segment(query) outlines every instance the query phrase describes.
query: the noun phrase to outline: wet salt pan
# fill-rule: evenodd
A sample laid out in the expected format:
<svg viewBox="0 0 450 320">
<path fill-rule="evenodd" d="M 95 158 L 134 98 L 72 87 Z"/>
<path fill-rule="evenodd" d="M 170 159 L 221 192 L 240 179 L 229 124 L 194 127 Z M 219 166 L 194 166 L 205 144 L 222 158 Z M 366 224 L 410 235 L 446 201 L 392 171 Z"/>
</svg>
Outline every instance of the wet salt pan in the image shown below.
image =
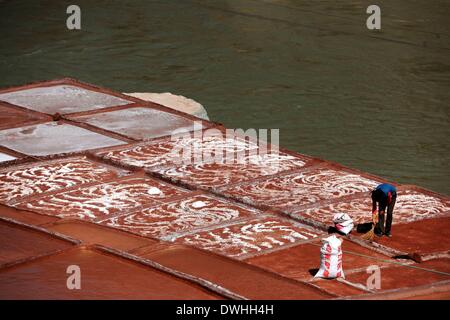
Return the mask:
<svg viewBox="0 0 450 320">
<path fill-rule="evenodd" d="M 49 114 L 53 114 L 57 113 L 64 114 L 99 109 L 114 106 L 125 105 L 132 102 L 115 96 L 114 96 L 70 85 L 58 85 L 56 86 L 34 88 L 22 90 L 0 94 L 0 100 L 16 105 L 21 106 L 33 110 Z"/>
<path fill-rule="evenodd" d="M 80 151 L 124 144 L 126 142 L 109 137 L 75 126 L 67 124 L 59 124 L 54 122 L 4 130 L 0 130 L 0 144 L 14 150 L 25 154 L 39 156 Z"/>
<path fill-rule="evenodd" d="M 182 117 L 177 115 L 154 109 L 146 108 L 129 108 L 110 112 L 78 117 L 74 118 L 75 120 L 87 123 L 101 128 L 107 130 L 119 133 L 135 139 L 146 139 L 174 134 L 174 132 L 181 133 L 190 131 L 194 129 L 194 121 Z"/>
</svg>

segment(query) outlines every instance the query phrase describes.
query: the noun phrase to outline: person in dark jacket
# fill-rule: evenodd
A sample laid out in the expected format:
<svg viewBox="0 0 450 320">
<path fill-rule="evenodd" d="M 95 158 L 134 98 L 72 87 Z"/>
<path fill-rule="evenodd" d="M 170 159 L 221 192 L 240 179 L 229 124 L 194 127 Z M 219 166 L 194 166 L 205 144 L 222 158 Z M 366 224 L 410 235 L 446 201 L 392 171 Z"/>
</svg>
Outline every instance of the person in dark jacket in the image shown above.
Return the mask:
<svg viewBox="0 0 450 320">
<path fill-rule="evenodd" d="M 396 200 L 397 194 L 396 188 L 392 185 L 386 183 L 378 185 L 371 193 L 372 201 L 372 213 L 374 217 L 377 213 L 377 203 L 378 205 L 378 221 L 375 227 L 374 232 L 377 236 L 381 236 L 385 235 L 389 237 L 391 236 L 391 228 L 393 217 L 393 212 Z M 385 222 L 385 212 L 387 208 L 386 223 Z"/>
</svg>

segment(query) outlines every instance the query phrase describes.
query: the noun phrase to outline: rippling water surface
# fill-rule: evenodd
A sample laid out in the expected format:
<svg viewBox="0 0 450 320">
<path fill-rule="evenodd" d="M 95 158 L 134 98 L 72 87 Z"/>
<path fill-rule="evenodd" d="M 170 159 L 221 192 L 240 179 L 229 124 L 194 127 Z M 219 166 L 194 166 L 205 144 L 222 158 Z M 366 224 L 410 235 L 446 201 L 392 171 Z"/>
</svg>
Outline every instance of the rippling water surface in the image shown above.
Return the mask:
<svg viewBox="0 0 450 320">
<path fill-rule="evenodd" d="M 179 0 L 151 1 L 0 1 L 0 22 L 2 34 L 0 50 L 0 87 L 67 76 L 126 92 L 174 92 L 194 98 L 206 107 L 211 119 L 236 128 L 280 128 L 280 145 L 300 152 L 335 161 L 403 183 L 417 184 L 449 195 L 450 129 L 450 3 L 446 1 L 376 1 L 382 11 L 382 31 L 368 31 L 365 26 L 367 1 L 232 0 L 202 1 Z M 82 12 L 82 31 L 68 31 L 65 24 L 67 5 L 78 3 Z"/>
</svg>

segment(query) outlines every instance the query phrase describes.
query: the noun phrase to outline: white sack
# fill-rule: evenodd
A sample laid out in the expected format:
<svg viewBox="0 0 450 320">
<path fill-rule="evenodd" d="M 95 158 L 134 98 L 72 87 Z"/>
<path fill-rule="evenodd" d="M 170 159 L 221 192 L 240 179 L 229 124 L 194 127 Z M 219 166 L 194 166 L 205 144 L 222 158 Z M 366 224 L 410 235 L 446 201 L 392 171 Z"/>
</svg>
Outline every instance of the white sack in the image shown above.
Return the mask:
<svg viewBox="0 0 450 320">
<path fill-rule="evenodd" d="M 321 266 L 315 277 L 331 279 L 340 277 L 345 278 L 342 268 L 342 251 L 341 247 L 342 241 L 334 235 L 327 237 L 321 240 L 323 244 L 320 250 L 321 254 Z"/>
<path fill-rule="evenodd" d="M 335 225 L 335 228 L 340 232 L 347 235 L 347 234 L 351 232 L 354 226 L 353 220 L 351 218 L 348 214 L 344 213 L 338 213 L 334 215 L 333 221 Z"/>
</svg>

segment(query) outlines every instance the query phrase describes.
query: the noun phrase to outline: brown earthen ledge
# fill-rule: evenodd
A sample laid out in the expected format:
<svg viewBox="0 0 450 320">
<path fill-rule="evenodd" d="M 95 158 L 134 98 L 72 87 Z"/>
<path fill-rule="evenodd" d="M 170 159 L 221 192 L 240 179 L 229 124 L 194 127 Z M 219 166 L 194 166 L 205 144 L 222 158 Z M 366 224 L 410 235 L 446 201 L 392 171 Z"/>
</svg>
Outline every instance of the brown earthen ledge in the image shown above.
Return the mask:
<svg viewBox="0 0 450 320">
<path fill-rule="evenodd" d="M 0 204 L 0 217 L 9 218 L 31 225 L 39 226 L 55 222 L 61 219 L 59 218 L 40 214 L 30 211 L 22 210 L 12 207 Z"/>
<path fill-rule="evenodd" d="M 82 241 L 85 245 L 98 244 L 118 250 L 128 251 L 142 247 L 148 246 L 152 247 L 156 246 L 159 242 L 148 238 L 140 237 L 130 233 L 106 227 L 96 224 L 84 221 L 76 220 L 68 220 L 64 219 L 52 224 L 46 226 L 47 229 L 61 233 Z"/>
</svg>

